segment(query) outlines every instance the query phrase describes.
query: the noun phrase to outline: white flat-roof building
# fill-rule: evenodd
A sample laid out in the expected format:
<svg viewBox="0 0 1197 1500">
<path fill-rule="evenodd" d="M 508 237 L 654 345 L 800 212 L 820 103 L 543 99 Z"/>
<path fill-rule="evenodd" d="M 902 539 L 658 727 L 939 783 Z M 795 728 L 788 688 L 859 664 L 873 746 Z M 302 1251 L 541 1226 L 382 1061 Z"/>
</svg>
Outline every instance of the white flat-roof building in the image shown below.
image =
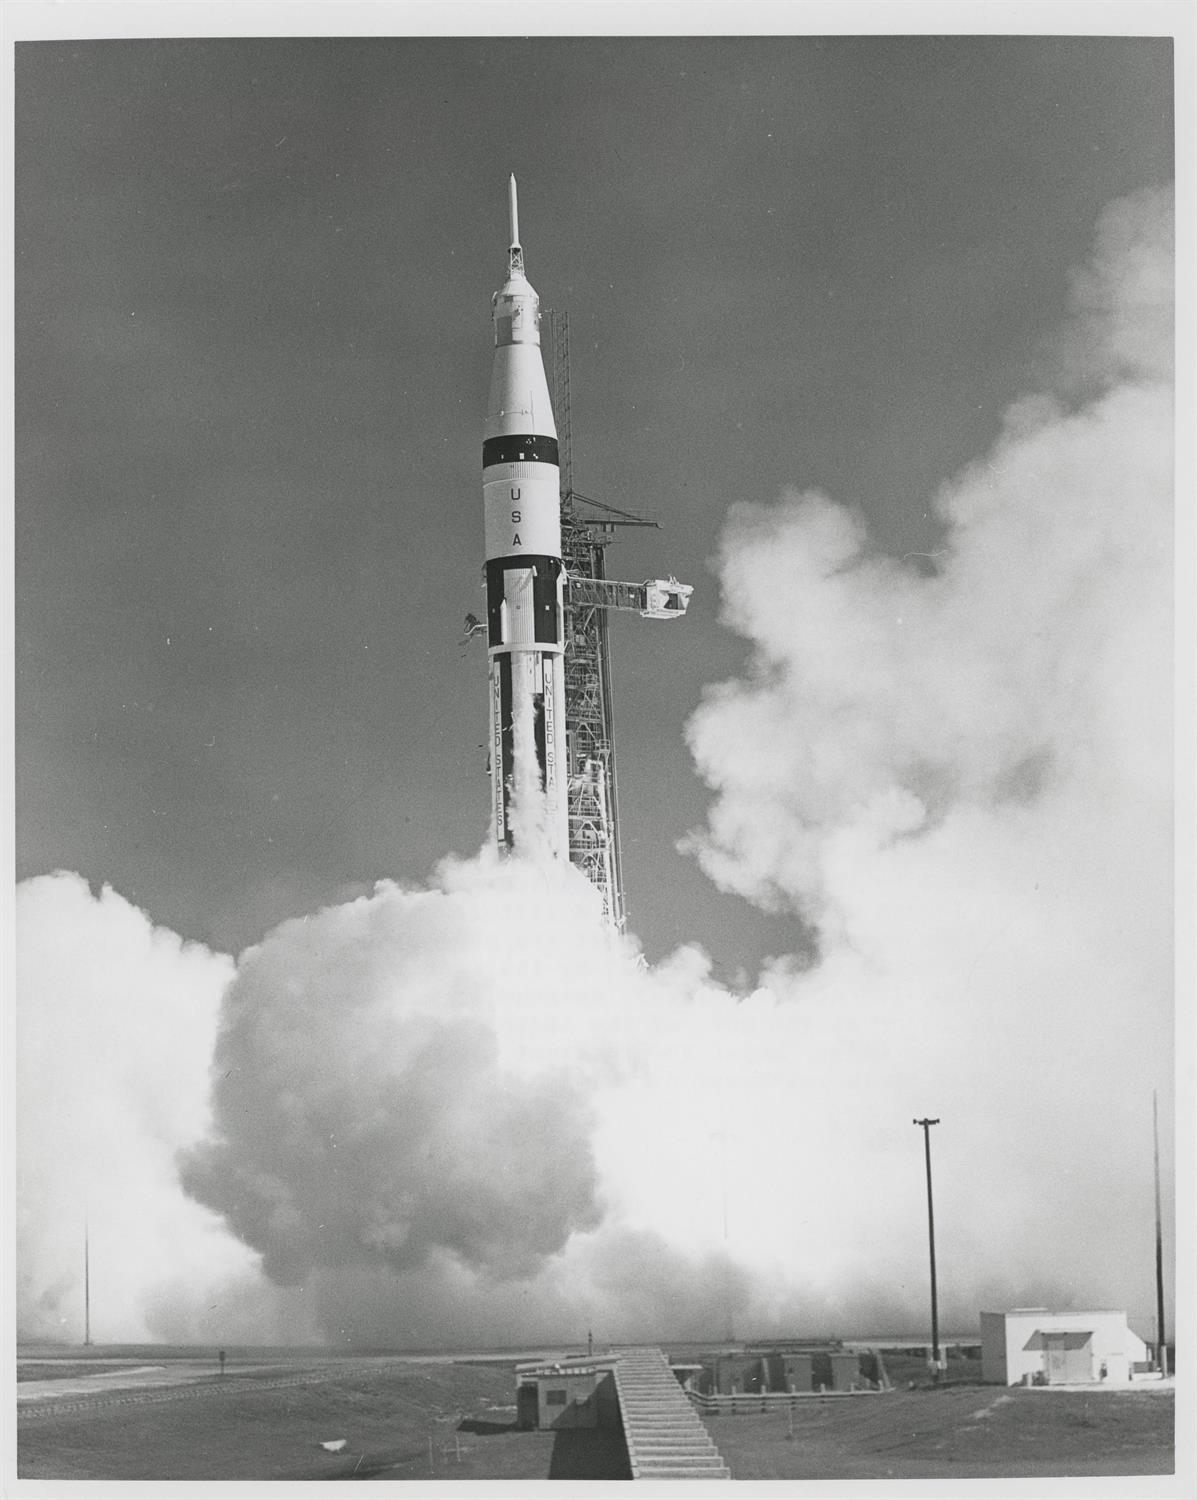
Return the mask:
<svg viewBox="0 0 1197 1500">
<path fill-rule="evenodd" d="M 1134 1365 L 1149 1361 L 1147 1345 L 1129 1328 L 1126 1312 L 1108 1310 L 1054 1313 L 1042 1307 L 981 1314 L 982 1380 L 1009 1385 L 1024 1383 L 1045 1384 L 1123 1382 L 1130 1380 Z"/>
</svg>

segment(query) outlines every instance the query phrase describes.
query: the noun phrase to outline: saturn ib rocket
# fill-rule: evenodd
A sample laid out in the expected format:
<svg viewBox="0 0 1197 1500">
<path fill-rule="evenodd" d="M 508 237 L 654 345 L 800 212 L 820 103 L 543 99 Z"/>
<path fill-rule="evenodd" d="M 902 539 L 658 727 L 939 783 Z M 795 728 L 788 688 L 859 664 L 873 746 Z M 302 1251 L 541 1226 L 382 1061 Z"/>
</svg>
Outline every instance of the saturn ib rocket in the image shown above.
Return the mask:
<svg viewBox="0 0 1197 1500">
<path fill-rule="evenodd" d="M 509 182 L 511 240 L 507 280 L 493 298 L 494 358 L 483 444 L 483 468 L 493 824 L 500 849 L 542 849 L 564 860 L 569 856 L 564 671 L 564 618 L 557 434 L 540 350 L 540 300 L 526 278 L 519 234 L 515 176 Z"/>
</svg>

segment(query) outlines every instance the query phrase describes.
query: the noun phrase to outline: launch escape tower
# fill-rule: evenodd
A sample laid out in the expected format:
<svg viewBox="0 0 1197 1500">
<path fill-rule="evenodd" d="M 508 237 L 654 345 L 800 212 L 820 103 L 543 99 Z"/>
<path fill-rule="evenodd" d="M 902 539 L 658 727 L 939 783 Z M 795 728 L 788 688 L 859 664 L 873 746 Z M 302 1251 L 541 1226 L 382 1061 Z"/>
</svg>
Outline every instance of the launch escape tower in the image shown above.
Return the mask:
<svg viewBox="0 0 1197 1500">
<path fill-rule="evenodd" d="M 609 609 L 634 610 L 646 618 L 671 619 L 685 613 L 692 587 L 672 579 L 633 584 L 606 579 L 605 552 L 619 526 L 660 528 L 656 522 L 590 499 L 573 489 L 569 362 L 568 314 L 549 313 L 553 359 L 553 395 L 559 442 L 562 556 L 566 572 L 565 613 L 565 707 L 568 771 L 569 858 L 602 893 L 604 919 L 618 931 L 623 931 L 626 919 L 621 860 L 609 640 L 606 613 Z"/>
</svg>

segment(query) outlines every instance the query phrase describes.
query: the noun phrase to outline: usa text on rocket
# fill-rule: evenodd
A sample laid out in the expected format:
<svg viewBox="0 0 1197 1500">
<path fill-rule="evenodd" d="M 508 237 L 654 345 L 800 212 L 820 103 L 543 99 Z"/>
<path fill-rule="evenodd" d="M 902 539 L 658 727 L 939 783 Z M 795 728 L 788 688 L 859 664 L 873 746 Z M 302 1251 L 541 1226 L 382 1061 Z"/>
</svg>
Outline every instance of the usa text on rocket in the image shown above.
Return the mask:
<svg viewBox="0 0 1197 1500">
<path fill-rule="evenodd" d="M 541 355 L 539 297 L 526 279 L 519 237 L 515 176 L 509 183 L 511 231 L 508 277 L 493 299 L 494 357 L 483 443 L 483 477 L 493 819 L 498 844 L 510 848 L 534 827 L 549 852 L 563 859 L 569 854 L 564 669 L 563 579 L 557 434 Z M 523 820 L 517 833 L 515 814 Z"/>
</svg>

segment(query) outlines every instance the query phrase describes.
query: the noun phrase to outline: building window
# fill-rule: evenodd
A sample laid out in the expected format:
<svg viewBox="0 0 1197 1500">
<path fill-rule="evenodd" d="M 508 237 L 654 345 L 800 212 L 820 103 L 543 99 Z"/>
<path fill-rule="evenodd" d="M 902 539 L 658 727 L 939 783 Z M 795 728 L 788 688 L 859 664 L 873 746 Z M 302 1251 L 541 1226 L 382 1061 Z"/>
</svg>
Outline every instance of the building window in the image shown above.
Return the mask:
<svg viewBox="0 0 1197 1500">
<path fill-rule="evenodd" d="M 563 1406 L 567 1404 L 567 1392 L 562 1389 L 551 1389 L 546 1392 L 546 1404 L 550 1406 Z"/>
</svg>

